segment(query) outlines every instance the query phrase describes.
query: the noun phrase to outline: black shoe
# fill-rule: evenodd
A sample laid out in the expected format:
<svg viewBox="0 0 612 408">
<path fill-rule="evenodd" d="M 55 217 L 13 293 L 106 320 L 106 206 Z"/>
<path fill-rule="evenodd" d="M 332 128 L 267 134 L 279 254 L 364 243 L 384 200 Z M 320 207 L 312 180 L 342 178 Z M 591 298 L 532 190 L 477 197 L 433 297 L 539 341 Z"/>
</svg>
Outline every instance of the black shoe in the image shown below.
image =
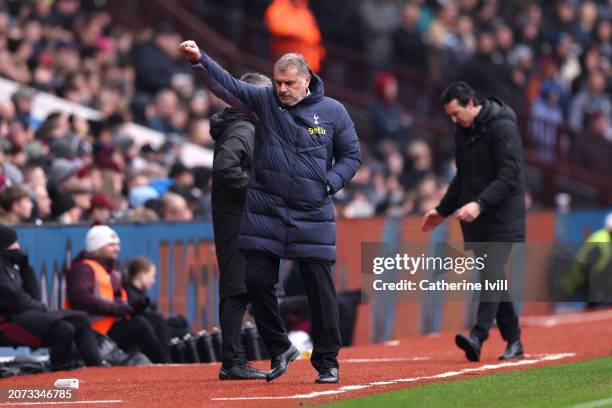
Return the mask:
<svg viewBox="0 0 612 408">
<path fill-rule="evenodd" d="M 481 344 L 478 338 L 470 335 L 469 336 L 462 334 L 457 334 L 455 338 L 455 342 L 458 347 L 465 351 L 465 355 L 468 360 L 475 362 L 479 361 L 480 357 L 481 349 Z"/>
<path fill-rule="evenodd" d="M 497 358 L 500 360 L 513 360 L 520 359 L 524 358 L 524 351 L 523 346 L 520 340 L 517 340 L 512 342 L 508 342 L 505 351 Z"/>
<path fill-rule="evenodd" d="M 319 375 L 315 381 L 315 383 L 322 384 L 333 384 L 339 382 L 339 375 L 338 368 L 334 367 L 328 368 L 320 371 Z"/>
<path fill-rule="evenodd" d="M 267 374 L 247 364 L 233 366 L 229 369 L 221 368 L 219 375 L 219 380 L 244 380 L 265 379 Z"/>
<path fill-rule="evenodd" d="M 277 356 L 272 359 L 271 368 L 270 372 L 267 375 L 266 380 L 269 382 L 281 376 L 287 371 L 289 363 L 295 360 L 300 356 L 300 353 L 292 344 L 289 349 L 281 355 Z"/>
</svg>

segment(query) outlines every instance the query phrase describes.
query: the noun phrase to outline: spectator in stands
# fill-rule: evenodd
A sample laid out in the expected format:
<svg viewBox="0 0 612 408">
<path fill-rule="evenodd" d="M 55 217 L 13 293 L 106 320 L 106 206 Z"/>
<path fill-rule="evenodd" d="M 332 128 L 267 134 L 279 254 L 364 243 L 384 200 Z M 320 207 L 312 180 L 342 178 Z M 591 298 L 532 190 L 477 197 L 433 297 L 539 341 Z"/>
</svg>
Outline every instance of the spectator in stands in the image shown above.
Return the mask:
<svg viewBox="0 0 612 408">
<path fill-rule="evenodd" d="M 457 70 L 466 64 L 473 56 L 476 51 L 477 41 L 474 28 L 473 19 L 467 15 L 458 16 L 456 27 L 446 35 L 440 55 L 440 70 L 443 78 L 450 79 L 454 79 L 457 75 Z"/>
<path fill-rule="evenodd" d="M 31 88 L 23 88 L 18 90 L 13 94 L 11 98 L 13 103 L 15 107 L 16 117 L 15 119 L 22 123 L 25 127 L 30 126 L 37 127 L 41 122 L 32 116 L 32 101 L 35 94 Z"/>
<path fill-rule="evenodd" d="M 170 340 L 170 332 L 163 316 L 156 310 L 157 306 L 147 294 L 156 281 L 156 267 L 150 260 L 144 257 L 136 257 L 129 262 L 127 268 L 124 285 L 128 298 L 130 304 L 142 305 L 137 313 L 148 321 L 154 329 L 156 334 L 164 348 L 164 352 L 168 361 L 170 360 L 170 355 L 168 347 Z"/>
<path fill-rule="evenodd" d="M 189 142 L 200 146 L 208 148 L 212 148 L 213 144 L 213 140 L 210 133 L 210 119 L 199 118 L 191 122 L 188 133 L 187 137 Z"/>
<path fill-rule="evenodd" d="M 317 22 L 308 5 L 308 0 L 273 0 L 266 11 L 265 21 L 271 36 L 271 43 L 272 59 L 276 60 L 282 55 L 289 52 L 296 52 L 304 55 L 311 70 L 317 74 L 320 70 L 322 61 L 325 57 L 325 50 L 322 43 L 321 34 Z"/>
<path fill-rule="evenodd" d="M 364 28 L 365 51 L 367 59 L 377 67 L 385 67 L 392 60 L 393 42 L 392 38 L 394 31 L 400 27 L 402 23 L 402 6 L 395 0 L 364 0 L 360 2 L 359 15 Z"/>
<path fill-rule="evenodd" d="M 33 204 L 32 199 L 26 190 L 19 186 L 11 186 L 3 190 L 0 194 L 0 206 L 2 213 L 0 216 L 0 220 L 2 223 L 15 225 L 24 223 L 28 221 L 32 214 Z"/>
<path fill-rule="evenodd" d="M 163 133 L 170 133 L 173 129 L 171 124 L 173 115 L 175 114 L 179 107 L 179 101 L 176 92 L 171 89 L 165 88 L 158 91 L 155 97 L 154 104 L 152 108 L 155 114 L 150 118 L 148 123 L 150 127 Z"/>
<path fill-rule="evenodd" d="M 576 40 L 583 48 L 588 46 L 592 40 L 598 18 L 598 8 L 596 2 L 587 0 L 588 1 L 582 1 L 579 7 L 578 14 L 578 18 L 571 33 Z"/>
<path fill-rule="evenodd" d="M 118 209 L 118 207 L 106 194 L 102 193 L 96 193 L 91 196 L 90 205 L 90 213 L 88 217 L 88 221 L 95 225 L 100 224 L 108 224 L 111 219 L 112 213 Z"/>
<path fill-rule="evenodd" d="M 176 44 L 180 42 L 180 36 L 177 32 L 172 24 L 165 22 L 157 26 L 153 39 L 135 47 L 133 51 L 133 58 L 136 77 L 136 89 L 147 94 L 151 95 L 155 94 L 162 89 L 170 87 L 175 76 L 189 72 L 181 62 L 179 58 L 180 56 L 176 49 Z"/>
<path fill-rule="evenodd" d="M 426 72 L 427 68 L 427 48 L 423 38 L 423 33 L 419 30 L 418 23 L 420 19 L 420 9 L 418 4 L 410 2 L 403 9 L 403 25 L 393 32 L 393 54 L 395 62 L 399 63 L 421 72 Z"/>
<path fill-rule="evenodd" d="M 494 35 L 489 32 L 482 32 L 478 38 L 478 50 L 474 57 L 462 68 L 460 77 L 467 82 L 473 83 L 475 87 L 483 91 L 493 93 L 504 97 L 510 93 L 508 86 L 510 79 L 508 72 L 503 70 L 501 66 L 493 59 L 494 55 L 497 50 L 497 47 Z"/>
<path fill-rule="evenodd" d="M 89 317 L 84 312 L 64 310 L 49 312 L 45 304 L 41 302 L 41 294 L 39 284 L 33 269 L 29 263 L 28 254 L 22 251 L 17 240 L 17 234 L 14 229 L 0 224 L 0 338 L 2 342 L 8 341 L 16 345 L 28 346 L 34 348 L 49 347 L 52 366 L 54 370 L 73 368 L 73 349 L 75 345 L 79 355 L 89 367 L 103 365 L 91 327 Z"/>
<path fill-rule="evenodd" d="M 371 113 L 372 119 L 372 131 L 371 146 L 374 147 L 383 139 L 388 139 L 400 146 L 408 143 L 408 138 L 412 123 L 412 118 L 398 100 L 398 85 L 397 80 L 391 73 L 384 71 L 380 71 L 374 78 L 374 82 L 376 97 Z"/>
<path fill-rule="evenodd" d="M 426 40 L 429 46 L 429 55 L 430 61 L 429 66 L 431 71 L 431 75 L 435 78 L 440 78 L 441 73 L 439 68 L 441 60 L 441 52 L 448 38 L 452 33 L 457 24 L 458 12 L 457 5 L 453 2 L 446 2 L 439 10 L 437 15 L 430 26 L 426 35 Z"/>
<path fill-rule="evenodd" d="M 32 191 L 34 205 L 33 218 L 35 223 L 39 224 L 44 221 L 48 220 L 51 215 L 52 203 L 47 190 L 44 186 L 36 186 Z"/>
<path fill-rule="evenodd" d="M 596 35 L 595 41 L 595 45 L 598 46 L 601 51 L 602 55 L 606 57 L 608 61 L 612 60 L 612 24 L 609 19 L 601 19 L 598 23 L 596 29 L 595 35 Z"/>
<path fill-rule="evenodd" d="M 571 128 L 577 132 L 585 128 L 587 119 L 596 114 L 601 114 L 608 118 L 612 118 L 612 100 L 610 96 L 606 91 L 606 79 L 602 71 L 598 70 L 594 70 L 590 75 L 588 79 L 588 88 L 580 92 L 572 99 L 570 107 L 568 120 Z"/>
<path fill-rule="evenodd" d="M 90 228 L 85 239 L 85 251 L 78 254 L 67 273 L 67 299 L 69 308 L 84 311 L 92 316 L 92 327 L 99 332 L 112 338 L 124 350 L 129 351 L 137 345 L 153 363 L 165 363 L 169 361 L 164 347 L 150 323 L 143 317 L 136 314 L 146 308 L 146 302 L 138 302 L 128 303 L 127 293 L 123 287 L 120 275 L 116 268 L 120 247 L 120 239 L 114 230 L 103 224 Z"/>
<path fill-rule="evenodd" d="M 164 221 L 168 222 L 183 221 L 191 221 L 193 218 L 193 212 L 189 207 L 185 198 L 178 194 L 170 192 L 166 193 L 162 199 L 162 206 L 161 210 Z"/>
<path fill-rule="evenodd" d="M 51 211 L 51 220 L 59 223 L 63 225 L 69 225 L 81 223 L 83 214 L 81 208 L 78 207 L 70 194 L 65 192 L 60 192 L 55 194 L 52 200 Z"/>
<path fill-rule="evenodd" d="M 425 140 L 420 139 L 416 139 L 409 144 L 406 149 L 406 160 L 400 176 L 400 180 L 404 188 L 408 191 L 410 191 L 417 187 L 426 177 L 433 175 L 433 159 L 431 149 Z"/>
</svg>

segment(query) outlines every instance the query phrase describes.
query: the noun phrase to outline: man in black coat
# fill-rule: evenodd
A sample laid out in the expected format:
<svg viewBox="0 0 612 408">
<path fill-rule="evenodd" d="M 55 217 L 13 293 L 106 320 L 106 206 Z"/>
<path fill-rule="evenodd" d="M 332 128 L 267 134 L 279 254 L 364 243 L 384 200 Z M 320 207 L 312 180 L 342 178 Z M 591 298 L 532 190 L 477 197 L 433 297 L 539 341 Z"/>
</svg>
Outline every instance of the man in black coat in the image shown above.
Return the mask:
<svg viewBox="0 0 612 408">
<path fill-rule="evenodd" d="M 241 327 L 244 314 L 249 300 L 246 283 L 246 259 L 244 254 L 240 252 L 239 237 L 244 205 L 255 141 L 255 126 L 249 116 L 233 108 L 227 108 L 211 117 L 211 135 L 215 141 L 212 180 L 212 212 L 215 244 L 220 274 L 219 290 L 220 298 L 219 313 L 222 332 L 222 363 L 219 379 L 225 380 L 265 379 L 267 375 L 248 364 L 241 341 Z M 264 75 L 253 73 L 246 73 L 240 80 L 260 87 L 272 87 L 272 81 Z"/>
<path fill-rule="evenodd" d="M 49 347 L 52 367 L 59 370 L 72 367 L 74 346 L 86 364 L 92 366 L 103 365 L 89 318 L 84 312 L 64 310 L 48 312 L 46 305 L 41 300 L 39 284 L 33 270 L 29 264 L 28 255 L 20 249 L 15 229 L 0 224 L 0 339 L 11 344 L 28 346 L 34 348 Z"/>
<path fill-rule="evenodd" d="M 440 204 L 423 217 L 423 230 L 428 231 L 436 227 L 451 214 L 460 221 L 467 249 L 473 249 L 476 256 L 485 258 L 484 267 L 481 271 L 481 283 L 504 278 L 504 267 L 510 254 L 513 242 L 525 242 L 525 193 L 522 146 L 515 114 L 511 108 L 496 98 L 488 98 L 481 103 L 475 97 L 473 89 L 464 82 L 457 82 L 448 86 L 441 96 L 445 111 L 456 126 L 455 155 L 457 172 Z M 482 343 L 488 338 L 489 329 L 496 318 L 502 336 L 507 343 L 506 351 L 498 358 L 505 360 L 522 358 L 524 354 L 520 338 L 520 329 L 516 312 L 508 291 L 482 291 L 475 325 L 468 336 L 459 333 L 456 337 L 456 345 L 464 350 L 469 361 L 479 361 Z"/>
</svg>

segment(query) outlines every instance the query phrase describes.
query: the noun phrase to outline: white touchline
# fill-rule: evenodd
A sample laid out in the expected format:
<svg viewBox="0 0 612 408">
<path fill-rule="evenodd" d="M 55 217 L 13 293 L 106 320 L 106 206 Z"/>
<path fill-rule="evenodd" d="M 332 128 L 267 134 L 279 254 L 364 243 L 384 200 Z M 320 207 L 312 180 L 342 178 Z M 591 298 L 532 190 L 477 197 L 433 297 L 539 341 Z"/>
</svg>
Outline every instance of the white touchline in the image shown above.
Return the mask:
<svg viewBox="0 0 612 408">
<path fill-rule="evenodd" d="M 569 324 L 576 323 L 591 322 L 612 319 L 612 310 L 601 310 L 603 311 L 598 311 L 586 313 L 576 313 L 554 316 L 529 316 L 521 317 L 521 323 L 531 326 L 538 326 L 553 327 L 562 324 Z"/>
<path fill-rule="evenodd" d="M 612 405 L 612 398 L 607 398 L 605 399 L 590 401 L 574 405 L 567 407 L 568 408 L 593 408 Z"/>
<path fill-rule="evenodd" d="M 0 403 L 0 406 L 8 406 L 8 405 L 12 406 L 19 405 L 23 406 L 34 405 L 53 405 L 76 404 L 108 404 L 123 403 L 123 400 L 85 400 L 81 401 L 55 401 L 41 402 L 43 401 L 37 402 L 24 402 L 4 403 Z"/>
<path fill-rule="evenodd" d="M 457 376 L 470 372 L 494 370 L 502 368 L 519 366 L 530 365 L 545 361 L 554 361 L 575 356 L 577 353 L 558 353 L 554 354 L 543 355 L 537 358 L 506 362 L 497 364 L 487 364 L 479 367 L 462 369 L 457 371 L 449 371 L 427 376 L 392 379 L 393 380 L 371 382 L 367 384 L 342 386 L 335 390 L 313 392 L 306 394 L 299 394 L 284 396 L 268 396 L 246 397 L 227 397 L 211 398 L 215 401 L 263 400 L 305 399 L 315 398 L 328 395 L 334 395 L 367 388 L 384 385 L 390 385 L 398 383 L 413 382 L 442 378 Z"/>
</svg>

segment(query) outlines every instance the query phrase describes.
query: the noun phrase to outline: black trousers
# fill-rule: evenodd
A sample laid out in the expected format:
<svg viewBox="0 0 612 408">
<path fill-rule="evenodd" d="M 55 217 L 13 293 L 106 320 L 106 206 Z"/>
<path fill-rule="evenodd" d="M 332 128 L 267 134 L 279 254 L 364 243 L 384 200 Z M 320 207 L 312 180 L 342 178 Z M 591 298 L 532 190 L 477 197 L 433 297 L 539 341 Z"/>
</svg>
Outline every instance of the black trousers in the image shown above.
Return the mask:
<svg viewBox="0 0 612 408">
<path fill-rule="evenodd" d="M 222 342 L 222 365 L 226 370 L 235 366 L 245 364 L 247 360 L 241 337 L 241 330 L 243 318 L 249 301 L 248 295 L 244 292 L 243 294 L 221 297 L 219 307 L 219 315 L 221 328 Z"/>
<path fill-rule="evenodd" d="M 502 337 L 507 342 L 514 341 L 520 339 L 520 330 L 518 318 L 510 294 L 507 290 L 489 290 L 481 292 L 481 298 L 478 305 L 476 323 L 472 329 L 471 334 L 479 339 L 482 343 L 488 338 L 490 329 L 495 319 Z M 504 267 L 510 254 L 512 247 L 512 243 L 478 243 L 474 249 L 475 257 L 485 257 L 484 268 L 480 274 L 480 281 L 484 289 L 486 280 L 492 282 L 505 278 Z"/>
<path fill-rule="evenodd" d="M 335 289 L 331 275 L 331 264 L 326 263 L 299 261 L 300 274 L 308 297 L 312 326 L 313 352 L 311 358 L 311 363 L 315 369 L 320 371 L 326 368 L 338 367 L 337 355 L 341 345 L 339 326 L 339 312 Z M 272 356 L 276 356 L 285 352 L 291 345 L 279 312 L 278 302 L 275 292 L 275 286 L 278 282 L 280 259 L 262 254 L 247 254 L 247 286 L 258 330 Z"/>
<path fill-rule="evenodd" d="M 163 345 L 155 332 L 155 330 L 149 321 L 142 316 L 134 316 L 127 320 L 120 320 L 115 323 L 108 332 L 108 336 L 112 338 L 117 343 L 119 347 L 125 351 L 129 351 L 137 346 L 154 363 L 166 363 L 170 362 L 164 349 L 168 345 Z"/>
<path fill-rule="evenodd" d="M 10 322 L 0 318 L 0 331 L 4 337 L 17 344 L 37 348 L 42 346 L 48 347 L 52 364 L 59 366 L 70 364 L 73 358 L 75 346 L 79 356 L 89 366 L 101 366 L 101 360 L 93 330 L 90 325 L 89 316 L 84 312 L 72 310 L 60 310 L 51 312 L 29 311 L 14 316 Z"/>
<path fill-rule="evenodd" d="M 150 324 L 153 328 L 156 335 L 159 341 L 162 346 L 162 350 L 164 355 L 164 359 L 169 362 L 171 360 L 169 347 L 171 335 L 170 334 L 170 329 L 163 315 L 158 312 L 152 311 L 146 311 L 141 314 Z"/>
</svg>

